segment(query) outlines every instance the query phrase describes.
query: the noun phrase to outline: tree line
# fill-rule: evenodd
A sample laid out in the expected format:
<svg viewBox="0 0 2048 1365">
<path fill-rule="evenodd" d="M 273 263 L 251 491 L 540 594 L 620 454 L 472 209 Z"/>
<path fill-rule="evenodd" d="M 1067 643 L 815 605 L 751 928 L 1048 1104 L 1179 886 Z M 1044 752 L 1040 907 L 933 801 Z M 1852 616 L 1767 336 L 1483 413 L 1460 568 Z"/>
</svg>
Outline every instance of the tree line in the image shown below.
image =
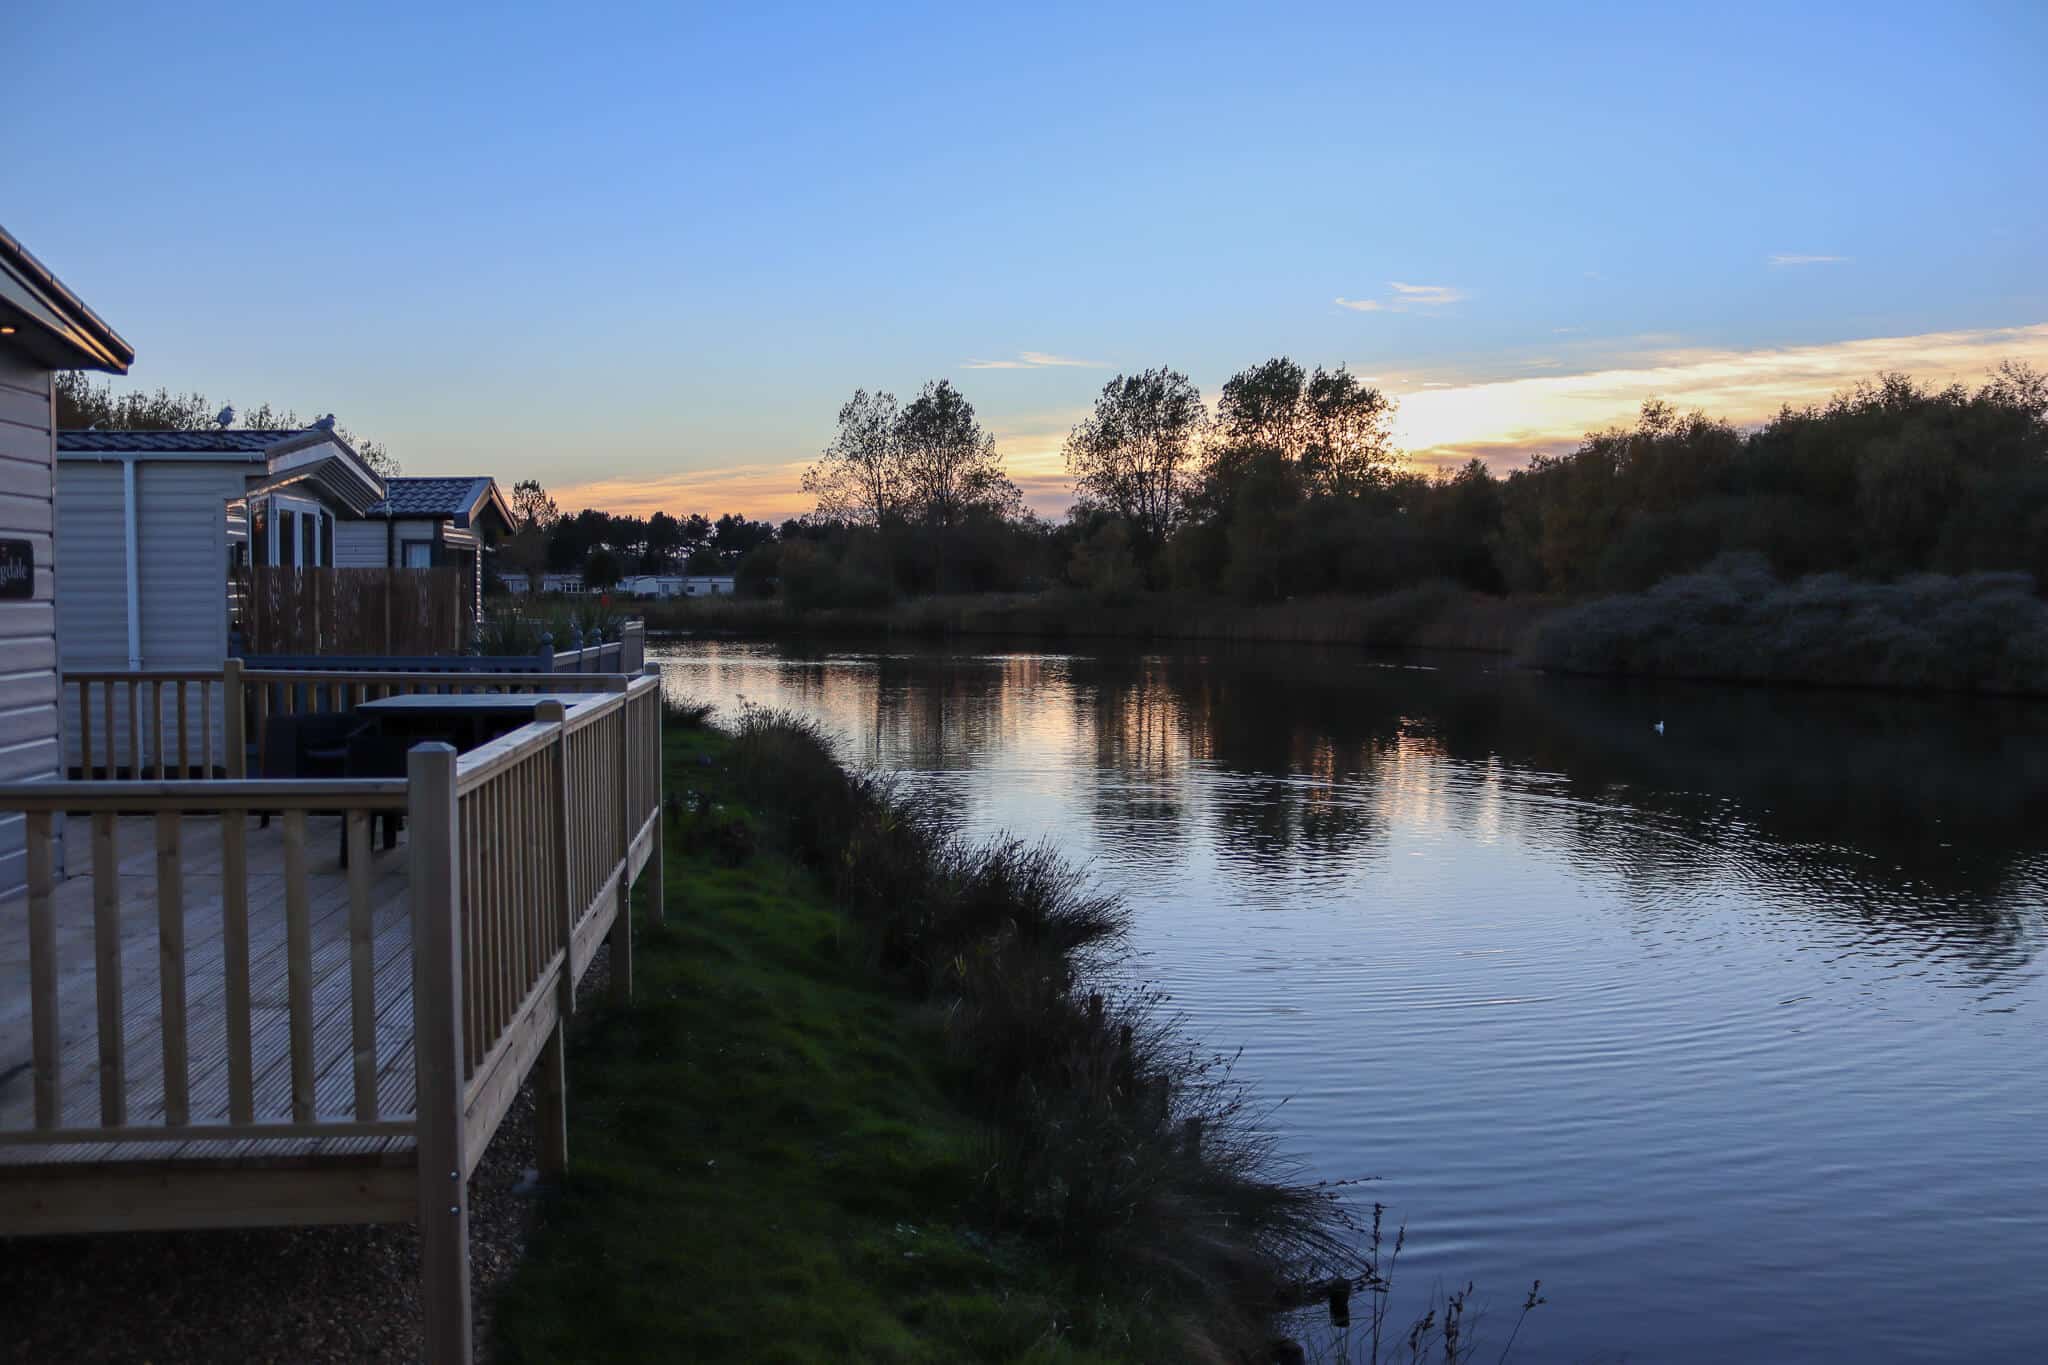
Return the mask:
<svg viewBox="0 0 2048 1365">
<path fill-rule="evenodd" d="M 1374 593 L 1437 580 L 1488 593 L 1580 594 L 1640 589 L 1732 553 L 1759 554 L 1784 577 L 1834 571 L 1876 579 L 1926 571 L 2021 570 L 2048 584 L 2048 379 L 2022 364 L 2002 364 L 1980 386 L 1926 386 L 1900 374 L 1880 375 L 1815 406 L 1787 407 L 1754 430 L 1652 400 L 1631 425 L 1590 434 L 1570 453 L 1537 455 L 1502 477 L 1477 460 L 1435 473 L 1416 468 L 1394 447 L 1392 400 L 1342 367 L 1310 369 L 1281 356 L 1233 375 L 1211 407 L 1185 374 L 1164 368 L 1111 378 L 1064 445 L 1076 501 L 1060 524 L 1024 512 L 966 398 L 939 380 L 902 408 L 890 394 L 860 391 L 841 409 L 838 434 L 804 478 L 816 510 L 754 556 L 792 599 L 818 605 L 868 603 L 901 593 L 1065 586 L 1112 600 L 1161 588 L 1222 594 L 1253 602 L 1320 593 Z"/>
<path fill-rule="evenodd" d="M 629 576 L 643 574 L 732 574 L 752 550 L 775 541 L 780 531 L 772 524 L 729 512 L 714 520 L 698 513 L 678 517 L 661 510 L 644 517 L 587 508 L 565 515 L 537 479 L 518 481 L 508 499 L 513 515 L 513 534 L 498 547 L 497 570 L 502 578 L 523 578 L 536 587 L 545 573 L 576 574 L 588 587 L 610 588 Z"/>
</svg>

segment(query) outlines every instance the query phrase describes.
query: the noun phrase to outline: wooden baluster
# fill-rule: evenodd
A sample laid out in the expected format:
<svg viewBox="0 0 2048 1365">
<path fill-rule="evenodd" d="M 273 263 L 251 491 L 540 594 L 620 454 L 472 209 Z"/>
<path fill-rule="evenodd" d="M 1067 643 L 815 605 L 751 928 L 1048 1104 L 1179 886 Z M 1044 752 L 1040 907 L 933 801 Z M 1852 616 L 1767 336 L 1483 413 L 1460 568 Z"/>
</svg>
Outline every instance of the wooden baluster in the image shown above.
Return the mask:
<svg viewBox="0 0 2048 1365">
<path fill-rule="evenodd" d="M 414 938 L 414 1001 L 418 1194 L 417 1215 L 421 1239 L 421 1287 L 426 1359 L 453 1365 L 472 1359 L 468 1250 L 461 932 L 459 919 L 461 818 L 456 797 L 456 754 L 452 746 L 437 743 L 414 747 L 408 758 L 412 919 Z"/>
<path fill-rule="evenodd" d="M 189 1086 L 185 967 L 185 936 L 180 816 L 176 811 L 159 811 L 155 821 L 160 963 L 160 993 L 166 1124 L 181 1126 L 189 1122 Z"/>
<path fill-rule="evenodd" d="M 115 813 L 104 811 L 92 815 L 92 848 L 95 961 L 101 1123 L 107 1127 L 121 1126 L 126 1118 L 124 1013 L 120 913 L 120 886 Z"/>
<path fill-rule="evenodd" d="M 153 679 L 148 684 L 150 700 L 149 707 L 149 750 L 152 772 L 157 780 L 165 779 L 164 756 L 165 742 L 162 707 L 163 703 L 162 695 L 163 687 L 161 679 Z"/>
<path fill-rule="evenodd" d="M 370 812 L 353 809 L 346 814 L 351 965 L 351 1006 L 356 1118 L 367 1122 L 378 1118 L 374 932 L 370 894 L 372 849 Z"/>
<path fill-rule="evenodd" d="M 202 776 L 211 779 L 214 775 L 213 752 L 213 684 L 211 679 L 202 679 L 200 687 L 202 744 L 201 749 Z"/>
<path fill-rule="evenodd" d="M 85 779 L 93 778 L 91 691 L 91 681 L 82 677 L 78 682 L 79 739 L 80 747 L 80 776 Z M 66 689 L 66 683 L 61 677 L 58 681 L 60 710 L 65 700 L 63 694 Z"/>
<path fill-rule="evenodd" d="M 287 931 L 289 1023 L 292 1087 L 292 1113 L 295 1121 L 305 1123 L 314 1119 L 315 1079 L 313 1051 L 313 993 L 310 906 L 306 859 L 306 811 L 292 808 L 283 813 L 284 869 Z"/>
<path fill-rule="evenodd" d="M 181 677 L 175 684 L 175 698 L 177 709 L 177 731 L 178 768 L 176 776 L 181 780 L 190 777 L 190 760 L 188 740 L 188 705 L 187 681 Z"/>
<path fill-rule="evenodd" d="M 117 755 L 114 696 L 116 690 L 112 680 L 103 680 L 101 684 L 103 746 L 105 759 L 104 776 L 110 780 L 117 776 Z"/>
<path fill-rule="evenodd" d="M 221 817 L 223 957 L 230 1120 L 235 1123 L 253 1122 L 252 1016 L 251 1012 L 246 860 L 246 810 L 225 810 Z"/>
<path fill-rule="evenodd" d="M 128 777 L 139 781 L 143 775 L 141 765 L 141 738 L 139 714 L 139 692 L 142 684 L 131 676 L 127 681 L 128 719 Z"/>
<path fill-rule="evenodd" d="M 54 903 L 55 887 L 51 813 L 39 810 L 26 814 L 25 828 L 29 905 L 30 974 L 34 1119 L 36 1128 L 47 1129 L 58 1127 L 61 1108 L 58 967 Z"/>
</svg>

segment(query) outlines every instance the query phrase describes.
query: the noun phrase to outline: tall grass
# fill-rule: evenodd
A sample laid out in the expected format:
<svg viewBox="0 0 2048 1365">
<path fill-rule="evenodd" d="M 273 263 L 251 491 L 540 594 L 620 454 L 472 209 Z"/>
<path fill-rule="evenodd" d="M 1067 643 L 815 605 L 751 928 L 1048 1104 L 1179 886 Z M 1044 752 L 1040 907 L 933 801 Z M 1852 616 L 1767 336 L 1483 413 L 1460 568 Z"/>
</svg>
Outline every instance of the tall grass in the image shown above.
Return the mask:
<svg viewBox="0 0 2048 1365">
<path fill-rule="evenodd" d="M 1758 555 L 1725 556 L 1701 572 L 1670 579 L 1643 593 L 1605 598 L 1556 613 L 1535 626 L 1521 655 L 1525 662 L 1555 671 L 1759 682 L 2031 694 L 2048 693 L 2048 609 L 2025 574 L 1914 575 L 1889 583 L 1859 581 L 1834 573 L 1781 582 Z"/>
<path fill-rule="evenodd" d="M 1275 1329 L 1327 1306 L 1333 1324 L 1345 1325 L 1354 1292 L 1372 1297 L 1370 1355 L 1353 1355 L 1344 1335 L 1325 1340 L 1317 1360 L 1380 1359 L 1393 1263 L 1381 1260 L 1378 1207 L 1369 1226 L 1352 1215 L 1340 1185 L 1308 1181 L 1277 1149 L 1266 1111 L 1232 1075 L 1232 1061 L 1194 1046 L 1156 991 L 1101 984 L 1123 949 L 1129 913 L 1046 847 L 1003 838 L 974 844 L 910 805 L 889 778 L 846 768 L 813 722 L 751 706 L 738 716 L 730 762 L 737 790 L 778 845 L 819 873 L 854 923 L 875 967 L 932 1010 L 956 1065 L 955 1087 L 989 1131 L 977 1198 L 996 1233 L 1029 1235 L 1130 1300 L 1152 1304 L 1180 1329 L 1183 1360 L 1218 1362 L 1306 1359 L 1300 1348 Z M 1476 1345 L 1465 1310 L 1470 1288 L 1429 1305 L 1400 1339 L 1404 1360 L 1466 1361 Z"/>
<path fill-rule="evenodd" d="M 1068 1259 L 1186 1322 L 1188 1358 L 1235 1361 L 1267 1348 L 1272 1314 L 1304 1279 L 1346 1274 L 1357 1262 L 1352 1222 L 1334 1190 L 1304 1181 L 1282 1161 L 1226 1062 L 1191 1047 L 1149 992 L 1091 990 L 1090 981 L 1120 945 L 1127 923 L 1122 902 L 1090 892 L 1083 877 L 1046 848 L 1003 839 L 976 845 L 911 809 L 886 779 L 845 769 L 814 725 L 784 714 L 749 708 L 739 719 L 731 763 L 742 793 L 778 842 L 822 875 L 845 912 L 860 926 L 875 963 L 942 1020 L 958 1088 L 991 1133 L 979 1197 L 997 1231 L 1040 1238 Z"/>
</svg>

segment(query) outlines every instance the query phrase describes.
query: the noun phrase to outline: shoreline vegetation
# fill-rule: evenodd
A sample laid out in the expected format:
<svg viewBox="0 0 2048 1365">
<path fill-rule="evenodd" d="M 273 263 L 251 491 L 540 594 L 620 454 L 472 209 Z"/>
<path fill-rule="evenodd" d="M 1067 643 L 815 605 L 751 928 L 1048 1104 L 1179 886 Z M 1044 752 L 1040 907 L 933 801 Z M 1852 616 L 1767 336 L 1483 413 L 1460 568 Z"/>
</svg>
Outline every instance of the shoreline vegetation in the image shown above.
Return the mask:
<svg viewBox="0 0 2048 1365">
<path fill-rule="evenodd" d="M 802 608 L 776 598 L 693 598 L 636 602 L 631 609 L 645 621 L 650 638 L 701 634 L 768 637 L 793 635 L 947 637 L 1169 639 L 1275 642 L 1514 653 L 1532 624 L 1564 604 L 1551 598 L 1515 599 L 1491 596 L 1445 583 L 1431 583 L 1373 596 L 1328 595 L 1255 606 L 1193 593 L 1144 594 L 1110 603 L 1072 592 L 964 594 L 914 598 L 873 606 Z"/>
<path fill-rule="evenodd" d="M 1255 606 L 1162 592 L 1113 605 L 1062 592 L 921 598 L 879 607 L 796 609 L 776 599 L 685 599 L 638 604 L 652 639 L 713 637 L 1111 639 L 1282 643 L 1488 653 L 1506 656 L 1519 668 L 1593 676 L 1926 692 L 2048 696 L 2048 606 L 2025 573 L 1917 574 L 1887 585 L 1830 574 L 1781 581 L 1759 555 L 1731 555 L 1645 591 L 1574 601 L 1553 597 L 1496 597 L 1438 582 L 1371 597 L 1319 597 Z"/>
<path fill-rule="evenodd" d="M 886 392 L 857 391 L 839 413 L 839 432 L 804 476 L 816 509 L 777 527 L 733 517 L 558 515 L 537 485 L 517 490 L 528 513 L 503 558 L 507 568 L 582 568 L 586 586 L 602 592 L 631 564 L 649 574 L 678 559 L 730 573 L 738 601 L 655 604 L 649 626 L 738 632 L 1237 640 L 1495 651 L 1542 669 L 1635 676 L 2014 693 L 2048 693 L 2039 639 L 2048 566 L 2048 375 L 2009 361 L 1973 388 L 1884 374 L 1749 429 L 1651 400 L 1631 424 L 1589 434 L 1569 453 L 1537 452 L 1503 475 L 1479 460 L 1432 472 L 1393 446 L 1393 401 L 1359 376 L 1275 358 L 1232 376 L 1211 407 L 1185 374 L 1163 368 L 1112 378 L 1064 446 L 1076 502 L 1058 522 L 1025 509 L 971 403 L 947 381 L 933 381 L 905 406 Z"/>
<path fill-rule="evenodd" d="M 672 704 L 664 738 L 670 782 L 668 923 L 640 928 L 635 1002 L 590 1001 L 571 1029 L 572 1171 L 542 1205 L 528 1257 L 498 1303 L 499 1359 L 767 1361 L 1265 1362 L 1473 1359 L 1469 1290 L 1419 1304 L 1423 1316 L 1397 1327 L 1387 1316 L 1397 1234 L 1382 1238 L 1380 1210 L 1355 1214 L 1342 1186 L 1307 1182 L 1278 1152 L 1263 1111 L 1218 1058 L 1189 1043 L 1155 991 L 1111 985 L 1126 913 L 1048 851 L 1006 840 L 970 845 L 905 802 L 887 778 L 846 769 L 814 726 L 782 714 L 744 710 L 729 733 L 707 725 L 708 708 Z"/>
</svg>

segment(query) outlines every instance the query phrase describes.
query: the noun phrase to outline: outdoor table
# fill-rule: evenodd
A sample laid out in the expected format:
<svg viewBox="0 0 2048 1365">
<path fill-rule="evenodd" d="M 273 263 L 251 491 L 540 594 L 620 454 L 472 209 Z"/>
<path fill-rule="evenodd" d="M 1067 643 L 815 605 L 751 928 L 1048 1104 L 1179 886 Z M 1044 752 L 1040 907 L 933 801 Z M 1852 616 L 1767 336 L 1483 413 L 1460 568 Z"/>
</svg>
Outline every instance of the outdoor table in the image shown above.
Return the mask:
<svg viewBox="0 0 2048 1365">
<path fill-rule="evenodd" d="M 592 692 L 563 693 L 491 693 L 399 695 L 361 703 L 354 710 L 360 715 L 376 721 L 382 735 L 412 744 L 440 740 L 453 744 L 459 750 L 471 749 L 532 721 L 540 705 L 557 702 L 566 710 L 605 694 Z"/>
</svg>

